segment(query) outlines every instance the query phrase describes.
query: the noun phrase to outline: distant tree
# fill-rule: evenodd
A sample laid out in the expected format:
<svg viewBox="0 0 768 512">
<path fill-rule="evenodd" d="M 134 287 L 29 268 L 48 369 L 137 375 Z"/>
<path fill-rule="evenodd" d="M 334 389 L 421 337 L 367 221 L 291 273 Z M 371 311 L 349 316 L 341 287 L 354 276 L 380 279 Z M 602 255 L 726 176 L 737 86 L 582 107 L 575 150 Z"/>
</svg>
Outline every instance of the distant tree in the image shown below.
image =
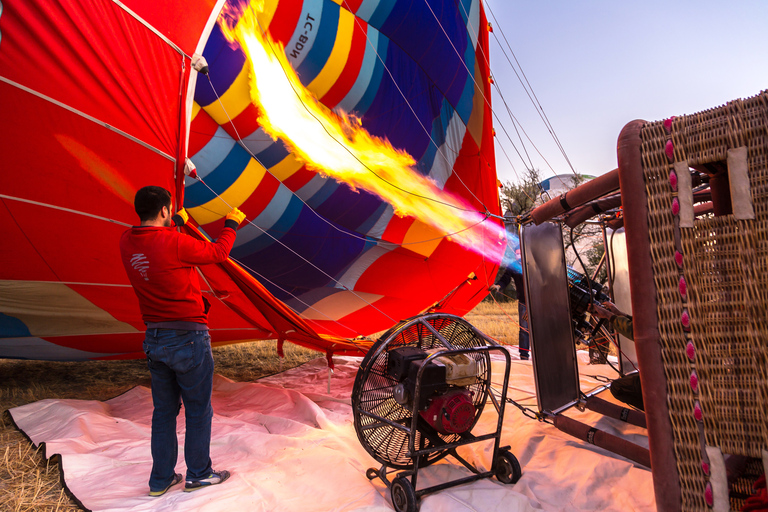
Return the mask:
<svg viewBox="0 0 768 512">
<path fill-rule="evenodd" d="M 541 171 L 537 169 L 528 169 L 522 179 L 517 183 L 505 182 L 500 191 L 500 199 L 503 210 L 507 216 L 519 216 L 528 212 L 537 206 L 551 199 L 541 188 Z M 578 251 L 591 276 L 602 254 L 596 256 L 596 261 L 590 261 L 594 257 L 592 253 L 598 244 L 594 241 L 601 233 L 599 226 L 582 224 L 573 229 L 573 240 L 571 240 L 571 229 L 563 225 L 563 240 L 567 263 L 581 272 L 583 271 L 576 255 Z M 578 186 L 590 177 L 575 173 L 566 183 L 569 190 Z"/>
<path fill-rule="evenodd" d="M 541 193 L 541 178 L 539 169 L 529 169 L 519 183 L 505 182 L 500 191 L 500 199 L 502 208 L 505 214 L 514 216 L 518 216 L 532 209 L 536 205 Z"/>
</svg>

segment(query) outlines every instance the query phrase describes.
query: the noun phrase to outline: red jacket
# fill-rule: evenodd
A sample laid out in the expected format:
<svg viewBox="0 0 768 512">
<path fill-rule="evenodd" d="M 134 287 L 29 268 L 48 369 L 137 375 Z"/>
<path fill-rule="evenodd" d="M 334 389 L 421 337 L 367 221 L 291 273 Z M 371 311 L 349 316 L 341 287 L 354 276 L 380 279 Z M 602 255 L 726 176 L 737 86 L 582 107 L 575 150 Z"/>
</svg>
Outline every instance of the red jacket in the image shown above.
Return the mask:
<svg viewBox="0 0 768 512">
<path fill-rule="evenodd" d="M 215 243 L 198 240 L 188 235 L 179 233 L 173 227 L 132 227 L 123 233 L 120 242 L 121 257 L 130 281 L 138 298 L 144 322 L 191 322 L 207 324 L 207 305 L 202 295 L 196 266 L 222 262 L 226 260 L 236 238 L 236 231 L 231 227 L 225 227 Z"/>
</svg>

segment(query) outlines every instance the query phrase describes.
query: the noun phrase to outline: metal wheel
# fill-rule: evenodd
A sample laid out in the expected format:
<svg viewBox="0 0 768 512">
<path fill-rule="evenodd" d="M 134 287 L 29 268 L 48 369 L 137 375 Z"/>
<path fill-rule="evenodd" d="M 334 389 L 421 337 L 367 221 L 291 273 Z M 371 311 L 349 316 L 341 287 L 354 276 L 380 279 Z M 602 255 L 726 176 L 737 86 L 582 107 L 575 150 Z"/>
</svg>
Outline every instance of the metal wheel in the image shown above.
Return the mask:
<svg viewBox="0 0 768 512">
<path fill-rule="evenodd" d="M 504 484 L 514 484 L 521 478 L 522 472 L 520 464 L 517 458 L 512 453 L 507 450 L 499 450 L 498 454 L 494 462 L 494 472 L 497 479 Z"/>
<path fill-rule="evenodd" d="M 399 475 L 393 481 L 391 487 L 391 497 L 394 508 L 398 512 L 417 512 L 418 508 L 417 498 L 414 487 L 408 479 Z"/>
</svg>

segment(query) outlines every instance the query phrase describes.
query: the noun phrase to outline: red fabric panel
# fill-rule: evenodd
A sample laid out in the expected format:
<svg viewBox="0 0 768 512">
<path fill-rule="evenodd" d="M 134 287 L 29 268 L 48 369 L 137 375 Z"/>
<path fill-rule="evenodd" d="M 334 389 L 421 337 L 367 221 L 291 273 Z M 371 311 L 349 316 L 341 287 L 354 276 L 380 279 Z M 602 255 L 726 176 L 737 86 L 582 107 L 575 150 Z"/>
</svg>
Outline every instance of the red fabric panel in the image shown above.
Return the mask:
<svg viewBox="0 0 768 512">
<path fill-rule="evenodd" d="M 388 242 L 398 244 L 402 242 L 408 230 L 415 220 L 413 217 L 401 217 L 397 215 L 393 215 L 382 236 L 382 239 Z"/>
<path fill-rule="evenodd" d="M 285 46 L 292 36 L 299 21 L 299 17 L 304 3 L 300 1 L 279 1 L 276 10 L 269 27 L 268 30 L 273 39 L 281 43 Z"/>
<path fill-rule="evenodd" d="M 218 123 L 206 112 L 201 109 L 192 121 L 189 130 L 189 139 L 188 154 L 192 156 L 196 155 L 214 136 L 219 127 Z"/>
<path fill-rule="evenodd" d="M 299 190 L 316 176 L 316 172 L 307 169 L 306 166 L 303 166 L 293 174 L 284 180 L 283 184 L 291 190 L 295 192 Z"/>
<path fill-rule="evenodd" d="M 253 103 L 249 103 L 247 107 L 238 115 L 232 120 L 232 124 L 228 122 L 220 126 L 234 139 L 239 140 L 240 138 L 244 139 L 257 130 L 260 126 L 258 122 L 259 110 Z"/>
<path fill-rule="evenodd" d="M 6 204 L 10 200 L 0 200 L 0 238 L 3 248 L 0 252 L 0 280 L 32 280 L 49 281 L 57 278 L 21 230 Z"/>
<path fill-rule="evenodd" d="M 142 346 L 145 335 L 144 331 L 131 333 L 61 336 L 48 336 L 41 338 L 51 343 L 61 346 L 89 352 L 116 354 L 134 353 L 136 357 L 144 357 Z"/>
<path fill-rule="evenodd" d="M 193 54 L 198 43 L 206 23 L 211 14 L 217 0 L 165 0 L 161 1 L 153 0 L 121 0 L 130 9 L 178 46 L 189 55 Z"/>
<path fill-rule="evenodd" d="M 0 52 L 0 67 L 5 77 L 101 120 L 172 156 L 177 154 L 179 135 L 180 93 L 184 88 L 181 55 L 110 0 L 96 0 L 85 2 L 60 2 L 56 0 L 11 0 L 4 3 L 0 24 L 3 48 Z M 164 11 L 157 2 L 152 2 L 160 11 Z"/>
<path fill-rule="evenodd" d="M 346 64 L 340 76 L 331 88 L 321 99 L 322 103 L 330 108 L 334 108 L 346 95 L 354 84 L 360 71 L 367 43 L 367 35 L 366 37 L 367 24 L 360 19 L 356 19 L 354 27 L 350 51 Z"/>
<path fill-rule="evenodd" d="M 59 280 L 66 282 L 124 284 L 128 284 L 128 279 L 122 266 L 118 246 L 120 237 L 126 227 L 103 220 L 17 201 L 6 201 L 6 205 L 12 213 L 25 235 L 36 251 Z"/>
<path fill-rule="evenodd" d="M 343 7 L 353 13 L 356 13 L 363 1 L 364 0 L 343 0 L 342 4 L 342 8 Z"/>
<path fill-rule="evenodd" d="M 10 85 L 0 82 L 0 95 L 3 99 L 3 121 L 0 125 L 0 150 L 3 156 L 3 170 L 0 174 L 0 193 L 81 211 L 132 224 L 138 222 L 133 207 L 133 199 L 137 188 L 150 184 L 159 185 L 173 191 L 173 162 L 123 136 L 100 125 Z M 55 210 L 43 210 L 35 221 L 44 223 L 57 214 Z"/>
</svg>

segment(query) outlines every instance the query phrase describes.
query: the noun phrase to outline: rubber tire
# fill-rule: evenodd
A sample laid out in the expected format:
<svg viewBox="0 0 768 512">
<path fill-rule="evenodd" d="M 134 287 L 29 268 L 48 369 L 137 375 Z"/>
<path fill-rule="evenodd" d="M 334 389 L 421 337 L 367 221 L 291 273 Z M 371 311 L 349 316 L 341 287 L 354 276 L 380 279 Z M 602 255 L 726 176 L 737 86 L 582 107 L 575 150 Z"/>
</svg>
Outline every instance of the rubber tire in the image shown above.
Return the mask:
<svg viewBox="0 0 768 512">
<path fill-rule="evenodd" d="M 407 478 L 398 476 L 392 481 L 391 490 L 390 488 L 392 503 L 396 511 L 397 512 L 418 512 L 418 507 L 417 498 L 414 487 Z"/>
<path fill-rule="evenodd" d="M 522 477 L 522 470 L 518 460 L 509 450 L 500 450 L 495 461 L 495 468 L 494 472 L 497 480 L 505 484 L 514 484 Z"/>
</svg>

